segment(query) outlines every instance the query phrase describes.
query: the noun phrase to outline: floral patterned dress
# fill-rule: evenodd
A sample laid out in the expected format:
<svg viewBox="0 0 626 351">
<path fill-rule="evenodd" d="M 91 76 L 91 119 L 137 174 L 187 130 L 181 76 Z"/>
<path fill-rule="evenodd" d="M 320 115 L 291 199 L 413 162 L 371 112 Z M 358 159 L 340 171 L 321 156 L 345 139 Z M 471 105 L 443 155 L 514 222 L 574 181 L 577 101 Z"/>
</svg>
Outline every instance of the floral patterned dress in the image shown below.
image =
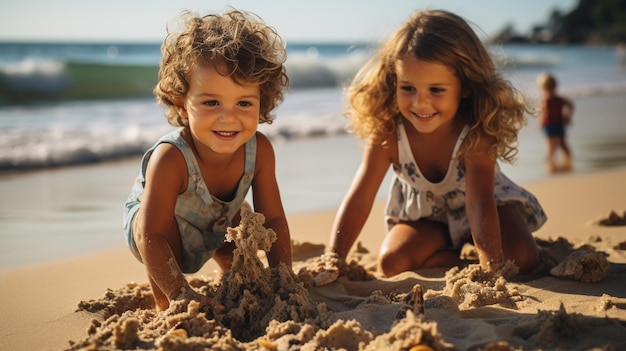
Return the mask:
<svg viewBox="0 0 626 351">
<path fill-rule="evenodd" d="M 471 238 L 471 233 L 465 207 L 465 191 L 466 187 L 465 173 L 457 157 L 458 151 L 469 130 L 468 126 L 464 127 L 456 143 L 447 173 L 442 181 L 435 183 L 428 181 L 422 174 L 414 159 L 404 126 L 400 117 L 397 121 L 397 131 L 399 162 L 399 167 L 394 166 L 394 175 L 392 180 L 386 208 L 385 219 L 388 230 L 401 221 L 416 221 L 421 218 L 425 218 L 444 223 L 448 225 L 453 247 L 459 247 Z M 497 205 L 515 204 L 520 215 L 532 232 L 540 228 L 546 221 L 547 217 L 536 198 L 530 193 L 516 184 L 503 174 L 496 163 L 495 184 L 495 196 Z"/>
</svg>

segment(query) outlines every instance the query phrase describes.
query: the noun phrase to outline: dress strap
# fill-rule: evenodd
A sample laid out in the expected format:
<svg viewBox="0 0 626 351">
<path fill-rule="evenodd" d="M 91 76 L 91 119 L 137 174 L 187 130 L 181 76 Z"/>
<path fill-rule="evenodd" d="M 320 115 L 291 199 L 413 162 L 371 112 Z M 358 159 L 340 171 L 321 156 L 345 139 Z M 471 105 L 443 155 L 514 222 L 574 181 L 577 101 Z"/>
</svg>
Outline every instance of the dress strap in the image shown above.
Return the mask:
<svg viewBox="0 0 626 351">
<path fill-rule="evenodd" d="M 453 154 L 453 158 L 456 158 L 459 150 L 465 138 L 469 132 L 470 129 L 468 125 L 465 125 L 458 138 L 454 148 Z"/>
<path fill-rule="evenodd" d="M 410 150 L 410 146 L 404 125 L 403 124 L 402 117 L 396 117 L 396 132 L 398 143 L 398 151 L 399 163 L 401 164 L 409 162 L 413 159 L 412 155 L 412 151 Z"/>
</svg>

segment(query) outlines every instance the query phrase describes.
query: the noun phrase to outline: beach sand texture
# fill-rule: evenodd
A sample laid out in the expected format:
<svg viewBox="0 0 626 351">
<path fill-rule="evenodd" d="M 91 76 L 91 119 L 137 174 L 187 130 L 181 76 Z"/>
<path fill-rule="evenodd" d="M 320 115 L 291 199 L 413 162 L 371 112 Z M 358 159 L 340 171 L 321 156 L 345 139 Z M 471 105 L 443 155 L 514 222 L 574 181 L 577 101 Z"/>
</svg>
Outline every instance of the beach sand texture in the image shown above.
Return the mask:
<svg viewBox="0 0 626 351">
<path fill-rule="evenodd" d="M 544 181 L 523 185 L 537 196 L 549 216 L 548 223 L 535 234 L 538 241 L 555 261 L 562 262 L 572 251 L 587 252 L 560 278 L 549 273 L 554 264 L 544 254 L 544 265 L 535 275 L 524 278 L 512 276 L 508 265 L 493 274 L 482 273 L 473 262 L 461 268 L 407 272 L 390 279 L 381 278 L 375 271 L 376 251 L 382 238 L 382 201 L 377 202 L 356 247 L 351 254 L 349 266 L 336 282 L 324 287 L 312 286 L 310 276 L 323 249 L 334 211 L 290 215 L 289 219 L 294 243 L 294 269 L 270 270 L 263 265 L 263 256 L 253 253 L 268 236 L 259 215 L 246 215 L 244 224 L 228 234 L 243 248 L 237 254 L 236 269 L 226 272 L 220 285 L 214 279 L 211 263 L 200 274 L 191 276 L 194 287 L 218 300 L 228 308 L 223 312 L 202 311 L 192 304 L 187 307 L 174 304 L 170 310 L 160 313 L 154 311 L 143 267 L 125 250 L 115 250 L 61 261 L 0 272 L 0 327 L 3 350 L 116 350 L 128 349 L 189 350 L 204 349 L 239 350 L 375 350 L 408 350 L 418 345 L 426 345 L 435 350 L 626 350 L 626 256 L 626 227 L 620 226 L 626 206 L 626 168 L 594 173 L 556 176 Z M 410 293 L 418 283 L 423 292 L 423 304 Z"/>
</svg>

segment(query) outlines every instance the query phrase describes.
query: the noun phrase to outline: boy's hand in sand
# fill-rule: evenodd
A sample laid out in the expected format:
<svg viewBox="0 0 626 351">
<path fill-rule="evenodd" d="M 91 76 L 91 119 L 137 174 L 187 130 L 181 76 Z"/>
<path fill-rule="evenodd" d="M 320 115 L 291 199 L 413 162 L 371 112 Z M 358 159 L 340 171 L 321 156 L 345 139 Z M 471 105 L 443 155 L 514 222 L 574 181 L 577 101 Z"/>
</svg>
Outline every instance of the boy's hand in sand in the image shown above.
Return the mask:
<svg viewBox="0 0 626 351">
<path fill-rule="evenodd" d="M 313 281 L 316 286 L 322 286 L 327 285 L 333 282 L 338 278 L 340 271 L 340 259 L 338 254 L 330 252 L 328 252 L 321 255 L 317 262 L 317 267 L 313 271 Z"/>
<path fill-rule="evenodd" d="M 224 306 L 218 302 L 213 300 L 208 297 L 197 292 L 193 289 L 189 287 L 181 288 L 181 292 L 170 301 L 170 308 L 168 309 L 168 313 L 177 314 L 186 311 L 190 302 L 195 301 L 199 303 L 199 308 L 202 308 L 208 306 L 212 309 L 220 311 L 224 310 Z"/>
</svg>

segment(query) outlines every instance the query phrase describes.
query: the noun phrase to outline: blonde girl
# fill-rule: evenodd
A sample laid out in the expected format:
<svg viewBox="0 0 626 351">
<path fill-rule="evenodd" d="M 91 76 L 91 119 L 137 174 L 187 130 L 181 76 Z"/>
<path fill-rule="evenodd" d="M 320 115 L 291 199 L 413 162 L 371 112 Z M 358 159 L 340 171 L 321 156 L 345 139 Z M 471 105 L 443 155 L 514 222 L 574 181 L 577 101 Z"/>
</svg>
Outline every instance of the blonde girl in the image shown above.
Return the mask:
<svg viewBox="0 0 626 351">
<path fill-rule="evenodd" d="M 524 125 L 526 108 L 513 87 L 498 73 L 488 52 L 467 22 L 455 14 L 444 11 L 421 11 L 413 14 L 382 47 L 377 54 L 359 73 L 348 91 L 349 105 L 348 114 L 354 134 L 367 141 L 362 161 L 334 222 L 328 252 L 344 260 L 363 227 L 372 207 L 378 189 L 390 166 L 394 173 L 385 214 L 387 233 L 380 249 L 379 268 L 384 275 L 391 276 L 406 271 L 432 267 L 446 267 L 458 264 L 460 249 L 465 242 L 474 241 L 482 268 L 488 270 L 506 260 L 513 260 L 521 273 L 529 273 L 538 263 L 538 249 L 531 233 L 546 221 L 546 217 L 535 197 L 514 183 L 499 171 L 497 160 L 511 162 L 516 154 L 518 130 Z"/>
</svg>

